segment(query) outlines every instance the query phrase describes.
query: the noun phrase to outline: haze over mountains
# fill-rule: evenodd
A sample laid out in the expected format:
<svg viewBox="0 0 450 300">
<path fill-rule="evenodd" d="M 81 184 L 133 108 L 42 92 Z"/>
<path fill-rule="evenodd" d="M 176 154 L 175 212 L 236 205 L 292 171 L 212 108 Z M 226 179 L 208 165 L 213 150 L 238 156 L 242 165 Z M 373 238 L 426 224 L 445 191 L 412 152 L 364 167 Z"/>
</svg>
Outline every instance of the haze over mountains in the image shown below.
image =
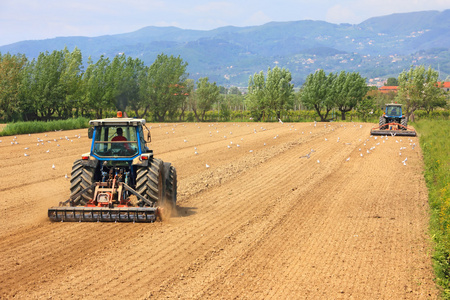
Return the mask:
<svg viewBox="0 0 450 300">
<path fill-rule="evenodd" d="M 172 27 L 146 27 L 131 33 L 93 37 L 61 37 L 43 40 L 24 41 L 0 47 L 0 53 L 24 54 L 30 59 L 37 57 L 40 52 L 60 50 L 67 46 L 71 52 L 75 46 L 82 51 L 84 64 L 90 55 L 95 62 L 102 54 L 111 58 L 120 53 L 124 53 L 128 56 L 140 58 L 149 66 L 159 53 L 179 55 L 189 64 L 188 69 L 191 78 L 196 79 L 207 76 L 221 85 L 247 86 L 249 76 L 277 65 L 289 69 L 293 76 L 293 81 L 296 86 L 302 85 L 307 75 L 318 69 L 323 69 L 327 72 L 356 71 L 368 78 L 381 77 L 397 77 L 398 73 L 414 64 L 430 65 L 441 72 L 441 79 L 445 79 L 450 73 L 450 10 L 407 13 L 371 18 L 357 25 L 347 24 L 335 24 L 319 21 L 271 22 L 260 26 L 242 27 L 227 26 L 211 30 L 189 30 Z"/>
</svg>

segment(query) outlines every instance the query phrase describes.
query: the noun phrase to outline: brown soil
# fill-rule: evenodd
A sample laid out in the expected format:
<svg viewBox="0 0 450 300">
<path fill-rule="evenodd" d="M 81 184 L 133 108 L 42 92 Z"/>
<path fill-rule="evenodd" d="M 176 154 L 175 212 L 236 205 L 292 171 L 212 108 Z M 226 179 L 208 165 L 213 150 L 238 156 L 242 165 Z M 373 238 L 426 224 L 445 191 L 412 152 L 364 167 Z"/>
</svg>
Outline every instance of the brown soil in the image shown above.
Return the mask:
<svg viewBox="0 0 450 300">
<path fill-rule="evenodd" d="M 369 137 L 371 124 L 359 123 L 304 123 L 300 124 L 260 123 L 189 124 L 152 124 L 152 147 L 156 157 L 173 163 L 178 173 L 178 200 L 177 215 L 166 221 L 149 224 L 103 223 L 52 223 L 47 218 L 47 209 L 68 198 L 70 172 L 73 161 L 89 150 L 90 144 L 86 130 L 80 130 L 16 136 L 1 138 L 0 199 L 0 298 L 112 299 L 177 298 L 202 299 L 431 299 L 437 298 L 438 291 L 434 284 L 429 241 L 427 234 L 428 218 L 427 190 L 422 176 L 423 164 L 417 137 Z M 310 158 L 303 157 L 311 151 Z"/>
</svg>

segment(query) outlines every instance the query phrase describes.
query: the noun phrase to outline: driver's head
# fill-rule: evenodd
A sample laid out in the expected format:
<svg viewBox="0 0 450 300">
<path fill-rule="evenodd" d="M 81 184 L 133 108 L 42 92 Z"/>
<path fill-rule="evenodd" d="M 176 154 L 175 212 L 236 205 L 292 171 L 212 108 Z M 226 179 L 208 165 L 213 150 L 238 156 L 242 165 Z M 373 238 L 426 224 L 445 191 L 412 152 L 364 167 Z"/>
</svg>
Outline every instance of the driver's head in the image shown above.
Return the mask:
<svg viewBox="0 0 450 300">
<path fill-rule="evenodd" d="M 122 136 L 123 134 L 123 129 L 121 128 L 117 128 L 117 132 L 116 130 L 117 134 L 117 135 Z"/>
</svg>

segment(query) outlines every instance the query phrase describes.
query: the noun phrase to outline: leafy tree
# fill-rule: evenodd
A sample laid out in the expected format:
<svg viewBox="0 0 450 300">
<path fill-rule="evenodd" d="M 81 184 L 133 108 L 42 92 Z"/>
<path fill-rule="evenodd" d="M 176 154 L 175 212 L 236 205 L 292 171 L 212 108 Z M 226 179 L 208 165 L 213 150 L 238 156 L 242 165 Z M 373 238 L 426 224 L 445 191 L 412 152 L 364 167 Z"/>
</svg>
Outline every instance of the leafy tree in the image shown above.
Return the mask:
<svg viewBox="0 0 450 300">
<path fill-rule="evenodd" d="M 385 82 L 384 86 L 396 86 L 400 85 L 398 83 L 398 79 L 393 77 L 389 77 L 391 78 L 388 78 L 386 84 Z"/>
<path fill-rule="evenodd" d="M 357 107 L 357 113 L 359 116 L 363 121 L 367 121 L 370 116 L 376 111 L 377 107 L 373 97 L 371 96 L 366 96 L 365 98 L 358 102 Z"/>
<path fill-rule="evenodd" d="M 149 68 L 147 76 L 147 80 L 144 92 L 147 99 L 143 107 L 152 111 L 155 120 L 162 122 L 169 111 L 177 110 L 186 97 L 185 92 L 185 86 L 188 73 L 186 73 L 187 63 L 183 61 L 180 57 L 168 56 L 164 54 L 160 54 Z"/>
<path fill-rule="evenodd" d="M 290 71 L 283 68 L 275 67 L 272 71 L 269 67 L 267 74 L 267 79 L 262 71 L 259 74 L 255 73 L 253 77 L 250 75 L 248 91 L 249 90 L 247 98 L 248 107 L 255 118 L 258 121 L 272 115 L 276 115 L 277 118 L 281 118 L 281 112 L 288 109 L 292 108 L 294 99 L 293 90 L 294 86 L 291 82 L 292 78 Z"/>
<path fill-rule="evenodd" d="M 403 71 L 399 76 L 399 85 L 397 97 L 398 101 L 405 104 L 403 111 L 408 119 L 411 118 L 412 122 L 414 118 L 413 112 L 418 109 L 434 105 L 445 99 L 443 92 L 439 87 L 438 84 L 439 73 L 430 67 L 427 70 L 423 65 L 415 67 L 413 66 L 408 70 Z"/>
<path fill-rule="evenodd" d="M 22 82 L 23 68 L 27 61 L 25 55 L 11 55 L 8 53 L 4 55 L 0 54 L 0 113 L 4 116 L 6 121 L 14 120 L 14 116 L 17 116 L 20 111 L 19 98 L 20 89 Z"/>
<path fill-rule="evenodd" d="M 193 79 L 187 79 L 185 83 L 185 96 L 182 100 L 180 107 L 181 112 L 179 116 L 179 121 L 181 121 L 184 116 L 186 109 L 190 106 L 192 107 L 195 97 L 193 92 L 195 83 Z"/>
<path fill-rule="evenodd" d="M 61 106 L 56 109 L 60 117 L 64 118 L 68 118 L 72 114 L 72 110 L 74 107 L 79 108 L 77 104 L 82 96 L 81 82 L 82 68 L 83 70 L 82 61 L 82 56 L 81 52 L 77 47 L 71 52 L 69 52 L 66 47 L 63 51 L 64 55 L 64 67 L 61 73 L 60 82 L 63 88 L 64 98 L 61 103 Z"/>
<path fill-rule="evenodd" d="M 139 98 L 143 95 L 140 92 L 141 81 L 146 70 L 143 62 L 137 58 L 135 59 L 128 57 L 128 58 L 124 55 L 116 55 L 111 64 L 111 80 L 113 84 L 115 105 L 117 110 L 124 111 L 128 105 L 133 108 L 138 116 L 139 118 L 139 103 L 143 100 Z"/>
<path fill-rule="evenodd" d="M 303 103 L 307 108 L 315 110 L 322 121 L 326 121 L 329 113 L 335 105 L 334 100 L 334 94 L 336 90 L 332 86 L 334 81 L 337 76 L 331 72 L 328 77 L 323 69 L 317 71 L 313 74 L 308 75 L 304 84 L 301 91 L 301 99 Z"/>
<path fill-rule="evenodd" d="M 38 118 L 48 120 L 53 116 L 55 112 L 59 111 L 64 104 L 66 95 L 64 85 L 61 81 L 61 76 L 64 70 L 64 63 L 65 55 L 63 51 L 56 51 L 56 50 L 51 53 L 46 52 L 39 55 L 37 59 L 32 61 L 30 65 L 31 66 L 30 73 L 27 75 L 31 77 L 30 86 L 27 86 L 30 92 L 29 94 L 32 106 L 36 113 Z"/>
<path fill-rule="evenodd" d="M 208 77 L 203 77 L 205 78 L 200 78 L 197 82 L 197 86 L 196 95 L 197 103 L 193 111 L 198 122 L 203 121 L 207 111 L 211 110 L 213 104 L 218 101 L 219 97 L 220 88 L 216 84 L 216 82 L 210 84 Z"/>
<path fill-rule="evenodd" d="M 332 86 L 334 97 L 334 101 L 336 108 L 338 108 L 341 113 L 342 120 L 345 120 L 345 113 L 354 109 L 367 93 L 368 89 L 364 78 L 361 77 L 359 73 L 351 72 L 353 73 L 346 73 L 345 71 L 341 71 L 339 75 L 335 79 Z"/>
<path fill-rule="evenodd" d="M 82 78 L 84 91 L 84 103 L 89 109 L 93 109 L 96 114 L 96 118 L 102 118 L 103 110 L 111 109 L 115 107 L 114 102 L 114 86 L 110 76 L 111 64 L 110 60 L 102 55 L 96 63 L 94 64 L 89 57 L 88 66 Z"/>
</svg>

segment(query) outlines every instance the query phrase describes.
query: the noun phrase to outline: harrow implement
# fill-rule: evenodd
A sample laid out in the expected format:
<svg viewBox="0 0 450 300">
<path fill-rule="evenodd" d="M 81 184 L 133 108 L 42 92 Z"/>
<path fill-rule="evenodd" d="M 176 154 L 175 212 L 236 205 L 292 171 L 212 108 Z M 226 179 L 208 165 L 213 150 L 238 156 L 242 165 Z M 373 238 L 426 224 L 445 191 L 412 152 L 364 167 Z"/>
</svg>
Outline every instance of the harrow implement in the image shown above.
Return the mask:
<svg viewBox="0 0 450 300">
<path fill-rule="evenodd" d="M 114 180 L 107 182 L 97 182 L 75 194 L 65 202 L 60 202 L 60 207 L 53 207 L 48 209 L 48 216 L 51 221 L 68 222 L 133 222 L 150 223 L 155 222 L 160 213 L 160 208 L 154 206 L 154 202 L 150 201 L 122 182 L 117 182 Z M 84 206 L 77 205 L 73 199 L 75 199 L 83 194 L 87 193 L 93 188 L 95 188 L 94 197 Z M 122 196 L 124 192 L 128 192 L 134 195 L 144 203 L 151 206 L 140 207 L 130 206 L 130 201 Z M 116 196 L 119 199 L 115 200 Z"/>
<path fill-rule="evenodd" d="M 118 207 L 114 208 L 94 207 L 53 207 L 48 210 L 48 216 L 52 221 L 69 222 L 139 222 L 150 223 L 155 222 L 159 213 L 158 208 L 144 207 Z"/>
<path fill-rule="evenodd" d="M 401 124 L 392 122 L 394 123 L 388 123 L 378 127 L 372 128 L 370 134 L 373 135 L 382 135 L 401 136 L 416 136 L 416 131 L 412 130 L 405 126 Z"/>
</svg>

